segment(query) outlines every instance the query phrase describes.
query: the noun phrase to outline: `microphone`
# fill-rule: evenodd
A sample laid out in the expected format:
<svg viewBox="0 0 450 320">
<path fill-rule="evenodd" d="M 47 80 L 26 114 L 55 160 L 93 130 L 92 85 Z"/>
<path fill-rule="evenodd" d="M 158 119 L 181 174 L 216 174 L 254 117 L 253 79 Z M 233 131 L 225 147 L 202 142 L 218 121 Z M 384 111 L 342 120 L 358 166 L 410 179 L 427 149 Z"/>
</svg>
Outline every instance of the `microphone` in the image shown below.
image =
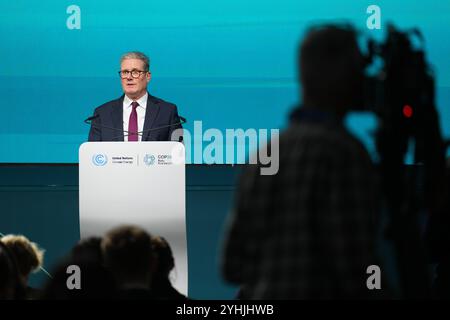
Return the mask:
<svg viewBox="0 0 450 320">
<path fill-rule="evenodd" d="M 123 129 L 118 129 L 114 127 L 107 126 L 101 125 L 96 124 L 92 122 L 92 121 L 101 116 L 98 114 L 96 114 L 84 120 L 84 124 L 85 123 L 92 126 L 92 127 L 101 129 L 104 128 L 110 129 L 116 131 L 123 132 L 127 132 L 128 134 L 128 131 L 123 131 Z M 122 137 L 122 135 L 114 137 L 113 138 L 112 140 L 114 140 L 117 138 Z"/>
<path fill-rule="evenodd" d="M 84 120 L 85 123 L 87 124 L 91 124 L 91 121 L 99 117 L 99 114 L 96 114 Z"/>
<path fill-rule="evenodd" d="M 85 123 L 90 125 L 93 127 L 101 129 L 101 128 L 105 128 L 121 132 L 121 134 L 112 138 L 112 140 L 114 140 L 118 138 L 122 138 L 122 133 L 124 138 L 132 134 L 136 134 L 142 136 L 147 133 L 150 132 L 162 129 L 180 125 L 185 124 L 187 121 L 185 117 L 179 116 L 178 117 L 180 121 L 175 123 L 145 130 L 136 133 L 127 131 L 127 130 L 120 129 L 113 127 L 101 125 L 98 125 L 92 122 L 94 120 L 100 116 L 99 114 L 96 114 L 84 120 Z"/>
<path fill-rule="evenodd" d="M 136 133 L 137 134 L 142 136 L 144 134 L 148 132 L 154 131 L 162 129 L 179 125 L 181 125 L 187 122 L 186 118 L 182 117 L 183 116 L 178 116 L 178 117 L 180 121 L 176 123 L 174 123 L 167 125 L 162 126 L 141 131 Z M 126 136 L 133 133 L 131 133 L 127 131 L 128 134 Z"/>
</svg>

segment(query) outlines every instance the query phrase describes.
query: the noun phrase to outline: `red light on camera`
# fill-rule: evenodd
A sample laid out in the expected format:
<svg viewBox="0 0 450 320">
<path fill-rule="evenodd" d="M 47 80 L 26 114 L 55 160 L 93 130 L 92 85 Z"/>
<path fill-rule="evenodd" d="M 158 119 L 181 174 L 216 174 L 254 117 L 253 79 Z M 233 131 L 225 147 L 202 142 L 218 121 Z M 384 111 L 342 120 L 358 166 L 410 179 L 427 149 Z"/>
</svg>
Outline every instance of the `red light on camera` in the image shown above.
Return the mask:
<svg viewBox="0 0 450 320">
<path fill-rule="evenodd" d="M 406 104 L 403 108 L 403 115 L 407 118 L 411 118 L 413 115 L 413 110 L 411 106 L 407 105 Z"/>
</svg>

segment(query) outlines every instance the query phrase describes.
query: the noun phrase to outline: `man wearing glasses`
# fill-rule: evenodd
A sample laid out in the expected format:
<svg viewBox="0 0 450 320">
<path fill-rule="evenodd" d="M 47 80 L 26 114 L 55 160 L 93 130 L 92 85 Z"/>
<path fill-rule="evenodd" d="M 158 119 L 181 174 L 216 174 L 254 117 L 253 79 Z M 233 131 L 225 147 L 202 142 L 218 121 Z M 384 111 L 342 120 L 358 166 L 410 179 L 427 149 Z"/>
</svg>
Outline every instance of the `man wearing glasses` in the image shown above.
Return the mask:
<svg viewBox="0 0 450 320">
<path fill-rule="evenodd" d="M 178 114 L 176 105 L 165 101 L 151 95 L 147 92 L 147 86 L 151 79 L 151 73 L 149 70 L 149 60 L 147 56 L 140 52 L 130 52 L 123 55 L 121 59 L 121 67 L 119 74 L 124 94 L 118 99 L 106 103 L 96 108 L 92 118 L 91 127 L 89 134 L 89 141 L 170 141 L 173 131 L 182 127 L 180 118 Z"/>
</svg>

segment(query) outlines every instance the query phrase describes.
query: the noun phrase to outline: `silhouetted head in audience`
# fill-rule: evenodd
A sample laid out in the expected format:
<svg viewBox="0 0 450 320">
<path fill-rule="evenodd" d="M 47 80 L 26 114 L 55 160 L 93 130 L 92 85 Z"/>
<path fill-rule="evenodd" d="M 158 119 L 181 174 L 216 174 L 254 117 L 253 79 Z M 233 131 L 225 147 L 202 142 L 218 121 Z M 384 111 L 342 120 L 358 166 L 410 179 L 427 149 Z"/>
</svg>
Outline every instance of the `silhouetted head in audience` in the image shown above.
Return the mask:
<svg viewBox="0 0 450 320">
<path fill-rule="evenodd" d="M 96 263 L 103 266 L 103 259 L 102 255 L 101 246 L 102 238 L 98 237 L 90 237 L 81 240 L 71 251 L 71 256 L 74 261 L 80 261 Z"/>
<path fill-rule="evenodd" d="M 152 240 L 153 249 L 155 253 L 157 262 L 155 267 L 154 280 L 155 282 L 162 279 L 168 279 L 170 273 L 174 267 L 174 259 L 172 251 L 169 244 L 164 237 L 154 236 Z"/>
<path fill-rule="evenodd" d="M 41 267 L 43 263 L 44 251 L 40 249 L 36 243 L 30 241 L 29 239 L 22 235 L 7 235 L 1 238 L 1 240 L 8 248 L 10 252 L 14 255 L 18 267 L 19 275 L 20 280 L 23 286 L 27 286 L 28 282 L 29 275 L 33 272 L 37 271 Z"/>
<path fill-rule="evenodd" d="M 185 300 L 188 298 L 180 293 L 173 287 L 169 276 L 171 272 L 175 267 L 175 263 L 174 258 L 171 247 L 165 238 L 158 236 L 153 236 L 152 239 L 153 251 L 154 249 L 156 260 L 156 266 L 155 264 L 153 279 L 151 287 L 153 292 L 159 299 L 176 300 Z"/>
<path fill-rule="evenodd" d="M 341 117 L 349 110 L 362 108 L 363 102 L 363 88 L 365 60 L 359 49 L 355 32 L 351 27 L 322 26 L 311 29 L 300 46 L 298 60 L 300 81 L 302 85 L 303 107 L 311 109 L 317 109 L 322 111 L 331 112 Z"/>
<path fill-rule="evenodd" d="M 14 256 L 6 246 L 5 244 L 0 241 L 0 300 L 7 300 L 18 299 L 23 298 L 24 291 L 19 279 L 18 268 Z"/>
<path fill-rule="evenodd" d="M 123 226 L 110 230 L 104 237 L 101 244 L 105 264 L 110 270 L 113 275 L 120 290 L 137 289 L 149 289 L 149 284 L 151 284 L 152 276 L 154 269 L 154 253 L 152 248 L 151 237 L 146 231 L 136 226 Z"/>
</svg>

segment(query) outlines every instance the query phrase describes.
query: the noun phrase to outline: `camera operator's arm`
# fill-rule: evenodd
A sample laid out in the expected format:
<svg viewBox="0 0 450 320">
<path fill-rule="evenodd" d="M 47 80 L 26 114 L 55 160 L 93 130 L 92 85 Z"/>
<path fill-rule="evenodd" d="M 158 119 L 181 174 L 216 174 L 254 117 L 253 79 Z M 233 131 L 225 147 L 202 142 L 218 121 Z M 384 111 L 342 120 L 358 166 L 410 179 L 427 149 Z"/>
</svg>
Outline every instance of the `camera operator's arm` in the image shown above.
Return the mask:
<svg viewBox="0 0 450 320">
<path fill-rule="evenodd" d="M 319 245 L 322 255 L 329 257 L 329 267 L 323 266 L 330 269 L 329 273 L 334 273 L 332 277 L 335 282 L 336 289 L 344 295 L 342 298 L 363 298 L 369 292 L 366 286 L 367 275 L 366 270 L 369 265 L 376 264 L 374 251 L 375 239 L 375 219 L 378 215 L 379 203 L 377 181 L 373 167 L 367 154 L 363 148 L 355 144 L 334 147 L 322 165 L 321 176 L 319 186 L 323 201 L 318 201 L 319 207 L 317 219 L 322 224 L 319 230 L 324 233 L 317 237 L 326 243 Z"/>
<path fill-rule="evenodd" d="M 260 261 L 260 252 L 263 248 L 262 247 L 266 221 L 265 217 L 270 206 L 271 199 L 267 195 L 269 194 L 270 182 L 270 176 L 260 176 L 260 166 L 254 165 L 246 168 L 240 180 L 239 186 L 235 196 L 235 205 L 229 218 L 227 231 L 223 253 L 222 272 L 225 280 L 237 284 L 247 284 L 254 281 L 255 271 L 255 267 Z"/>
</svg>

